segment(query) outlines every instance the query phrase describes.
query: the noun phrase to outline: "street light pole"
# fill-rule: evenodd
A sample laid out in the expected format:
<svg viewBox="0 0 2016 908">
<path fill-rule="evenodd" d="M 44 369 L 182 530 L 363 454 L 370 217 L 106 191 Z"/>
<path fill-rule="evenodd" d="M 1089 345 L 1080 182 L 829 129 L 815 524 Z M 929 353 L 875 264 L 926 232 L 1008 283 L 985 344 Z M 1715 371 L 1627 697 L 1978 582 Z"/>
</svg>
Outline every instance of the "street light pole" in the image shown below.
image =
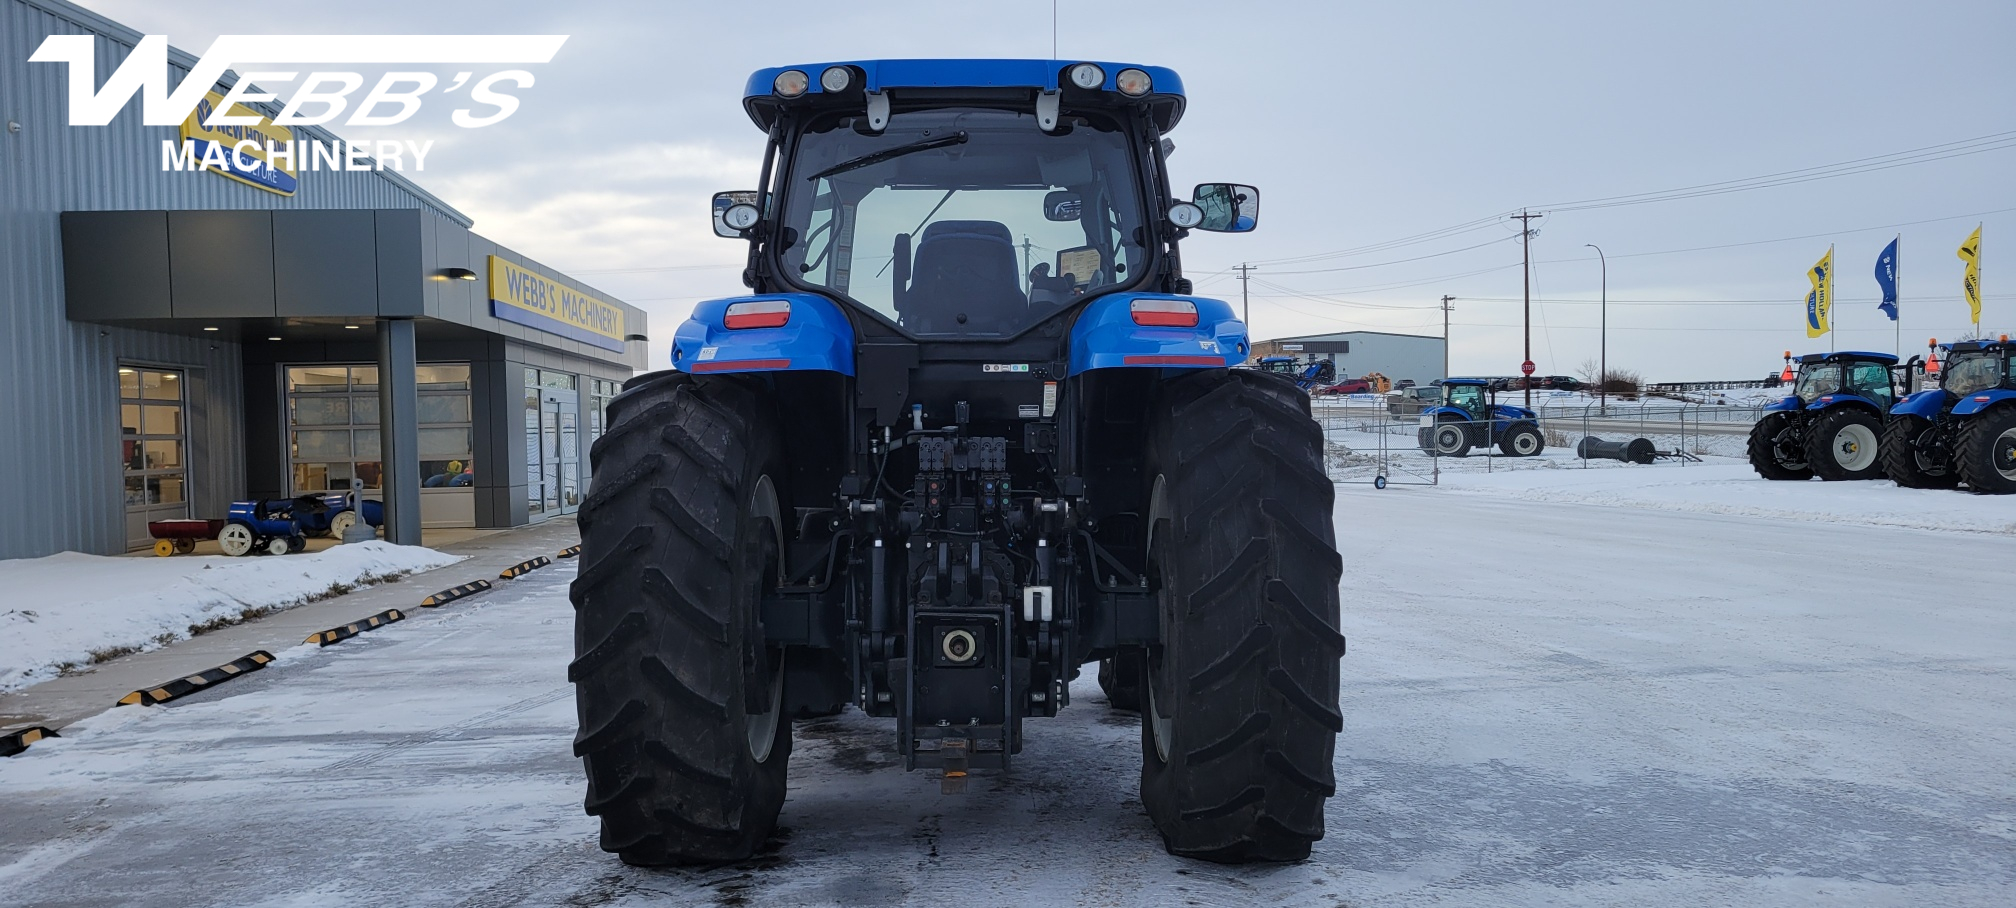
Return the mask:
<svg viewBox="0 0 2016 908">
<path fill-rule="evenodd" d="M 1599 389 L 1599 413 L 1607 414 L 1607 259 L 1600 247 L 1593 244 L 1584 244 L 1598 252 L 1601 271 L 1601 326 L 1599 334 L 1599 371 L 1597 377 Z"/>
</svg>

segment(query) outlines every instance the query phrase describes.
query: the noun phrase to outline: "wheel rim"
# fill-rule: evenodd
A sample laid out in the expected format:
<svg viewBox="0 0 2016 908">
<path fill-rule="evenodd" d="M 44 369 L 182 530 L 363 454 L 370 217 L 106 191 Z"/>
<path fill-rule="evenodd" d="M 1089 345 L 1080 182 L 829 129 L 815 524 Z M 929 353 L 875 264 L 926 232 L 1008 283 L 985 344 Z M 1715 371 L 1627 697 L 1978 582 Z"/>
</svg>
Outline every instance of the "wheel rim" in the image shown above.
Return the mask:
<svg viewBox="0 0 2016 908">
<path fill-rule="evenodd" d="M 1991 461 L 1999 474 L 2006 480 L 2016 481 L 2016 428 L 2010 428 L 2003 431 L 1990 445 Z"/>
<path fill-rule="evenodd" d="M 1862 471 L 1874 465 L 1878 456 L 1878 444 L 1875 432 L 1865 425 L 1849 424 L 1838 431 L 1833 441 L 1832 452 L 1839 467 L 1850 472 Z"/>
<path fill-rule="evenodd" d="M 1154 668 L 1156 659 L 1144 658 L 1145 676 L 1142 680 L 1144 709 L 1143 718 L 1159 760 L 1164 763 L 1168 762 L 1170 750 L 1169 744 L 1173 733 L 1173 720 L 1163 716 L 1154 692 L 1157 686 Z M 1165 476 L 1157 475 L 1151 493 L 1147 555 L 1149 569 L 1156 571 L 1160 580 L 1155 547 L 1155 532 L 1166 515 Z M 1158 606 L 1165 591 L 1159 581 L 1157 587 Z"/>
<path fill-rule="evenodd" d="M 1914 462 L 1918 469 L 1928 475 L 1942 475 L 1947 472 L 1946 465 L 1927 453 L 1933 450 L 1936 443 L 1936 429 L 1929 427 L 1915 437 L 1912 449 Z"/>
<path fill-rule="evenodd" d="M 774 747 L 780 721 L 784 672 L 782 652 L 765 654 L 770 666 L 768 709 L 761 713 L 750 713 L 744 702 L 745 730 L 750 754 L 757 764 L 766 762 Z M 752 496 L 750 510 L 752 518 L 767 521 L 774 535 L 767 542 L 774 542 L 777 547 L 763 546 L 765 554 L 759 556 L 752 592 L 759 603 L 772 561 L 782 561 L 775 556 L 782 550 L 780 515 L 774 487 L 767 475 L 759 478 Z"/>
<path fill-rule="evenodd" d="M 1516 452 L 1521 455 L 1533 455 L 1538 449 L 1537 437 L 1530 433 L 1521 433 L 1515 437 L 1513 445 Z"/>
<path fill-rule="evenodd" d="M 291 546 L 288 540 L 284 538 L 277 538 L 268 542 L 266 546 L 266 550 L 269 554 L 276 555 L 284 555 L 289 553 Z"/>
<path fill-rule="evenodd" d="M 171 540 L 167 539 L 160 539 L 153 545 L 153 550 L 156 555 L 162 557 L 166 557 L 174 554 L 176 547 L 175 543 Z"/>
<path fill-rule="evenodd" d="M 226 555 L 235 556 L 241 556 L 249 553 L 252 547 L 253 539 L 249 529 L 241 525 L 233 524 L 225 527 L 218 537 L 221 548 Z"/>
<path fill-rule="evenodd" d="M 354 512 L 346 511 L 334 516 L 331 520 L 329 530 L 331 535 L 342 541 L 342 536 L 356 524 L 356 516 Z"/>
<path fill-rule="evenodd" d="M 1439 453 L 1450 453 L 1456 450 L 1462 443 L 1464 434 L 1461 428 L 1453 426 L 1443 426 L 1436 429 L 1435 446 Z"/>
</svg>

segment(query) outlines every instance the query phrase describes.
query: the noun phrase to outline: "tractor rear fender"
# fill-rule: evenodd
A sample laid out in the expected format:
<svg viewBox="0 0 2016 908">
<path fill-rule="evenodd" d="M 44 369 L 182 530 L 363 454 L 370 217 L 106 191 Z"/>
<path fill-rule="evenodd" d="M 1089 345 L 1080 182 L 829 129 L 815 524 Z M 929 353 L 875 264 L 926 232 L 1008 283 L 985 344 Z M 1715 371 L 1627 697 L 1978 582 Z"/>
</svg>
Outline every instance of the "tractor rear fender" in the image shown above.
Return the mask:
<svg viewBox="0 0 2016 908">
<path fill-rule="evenodd" d="M 1891 416 L 1913 416 L 1935 421 L 1950 405 L 1954 398 L 1941 389 L 1928 389 L 1908 396 L 1892 407 L 1890 412 Z"/>
<path fill-rule="evenodd" d="M 2004 389 L 1991 389 L 1963 397 L 1953 406 L 1952 413 L 1955 417 L 1973 416 L 1990 409 L 2016 400 L 2016 391 Z"/>
<path fill-rule="evenodd" d="M 689 373 L 719 373 L 773 371 L 829 371 L 851 376 L 855 373 L 854 330 L 837 303 L 818 294 L 790 293 L 706 300 L 696 305 L 691 316 L 675 331 L 672 352 L 672 367 Z M 730 306 L 749 303 L 788 304 L 785 324 L 774 327 L 727 327 Z M 750 307 L 775 310 L 775 306 Z"/>
<path fill-rule="evenodd" d="M 1881 418 L 1884 411 L 1873 399 L 1857 394 L 1838 393 L 1822 395 L 1804 408 L 1810 411 L 1823 411 L 1842 406 L 1858 406 L 1871 410 Z"/>
<path fill-rule="evenodd" d="M 1068 376 L 1106 368 L 1169 368 L 1192 369 L 1233 367 L 1246 361 L 1248 351 L 1247 330 L 1227 302 L 1209 298 L 1145 293 L 1114 293 L 1089 302 L 1071 328 Z M 1173 314 L 1157 303 L 1192 304 L 1197 316 L 1193 326 L 1170 325 L 1165 322 L 1182 320 L 1180 311 Z M 1133 310 L 1136 301 L 1145 303 L 1141 314 Z M 1161 322 L 1165 324 L 1143 324 L 1139 321 Z"/>
</svg>

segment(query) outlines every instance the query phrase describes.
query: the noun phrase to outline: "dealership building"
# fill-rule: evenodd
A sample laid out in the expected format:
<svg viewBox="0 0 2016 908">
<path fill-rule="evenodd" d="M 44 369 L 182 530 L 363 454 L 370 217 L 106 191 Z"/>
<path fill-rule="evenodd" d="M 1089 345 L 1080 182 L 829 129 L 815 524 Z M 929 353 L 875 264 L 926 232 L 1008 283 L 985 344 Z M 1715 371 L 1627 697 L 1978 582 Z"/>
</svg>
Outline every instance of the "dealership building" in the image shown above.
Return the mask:
<svg viewBox="0 0 2016 908">
<path fill-rule="evenodd" d="M 200 120 L 236 80 L 228 73 L 182 126 L 144 126 L 139 92 L 108 126 L 68 125 L 69 65 L 28 60 L 50 35 L 93 35 L 100 84 L 131 54 L 141 34 L 61 0 L 0 0 L 0 308 L 0 367 L 12 391 L 0 407 L 0 558 L 34 557 L 66 550 L 113 554 L 148 545 L 152 519 L 223 517 L 232 501 L 356 490 L 388 504 L 387 537 L 417 544 L 420 527 L 511 527 L 571 513 L 589 482 L 586 452 L 621 381 L 645 366 L 645 313 L 470 231 L 471 220 L 392 170 L 313 170 L 286 162 L 234 155 L 229 171 L 164 171 L 163 148 L 232 138 Z M 318 127 L 268 127 L 260 134 L 301 143 L 334 144 L 338 137 Z M 169 85 L 187 77 L 195 58 L 169 51 Z"/>
<path fill-rule="evenodd" d="M 1411 379 L 1422 385 L 1445 377 L 1446 340 L 1440 337 L 1369 331 L 1342 332 L 1258 341 L 1252 344 L 1252 362 L 1270 356 L 1289 356 L 1302 364 L 1324 359 L 1334 364 L 1338 378 L 1354 378 L 1377 372 L 1392 380 Z"/>
</svg>

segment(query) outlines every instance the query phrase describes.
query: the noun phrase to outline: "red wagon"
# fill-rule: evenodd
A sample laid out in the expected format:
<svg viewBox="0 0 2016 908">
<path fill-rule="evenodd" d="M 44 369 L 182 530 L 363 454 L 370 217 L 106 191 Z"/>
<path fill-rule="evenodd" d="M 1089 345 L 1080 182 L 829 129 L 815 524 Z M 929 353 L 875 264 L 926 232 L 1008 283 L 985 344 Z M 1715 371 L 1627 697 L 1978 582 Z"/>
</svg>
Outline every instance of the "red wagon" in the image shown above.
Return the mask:
<svg viewBox="0 0 2016 908">
<path fill-rule="evenodd" d="M 227 522 L 222 519 L 170 519 L 172 520 L 150 521 L 147 525 L 149 535 L 156 539 L 153 550 L 156 555 L 165 557 L 174 554 L 185 554 L 193 551 L 198 541 L 216 539 Z"/>
</svg>

